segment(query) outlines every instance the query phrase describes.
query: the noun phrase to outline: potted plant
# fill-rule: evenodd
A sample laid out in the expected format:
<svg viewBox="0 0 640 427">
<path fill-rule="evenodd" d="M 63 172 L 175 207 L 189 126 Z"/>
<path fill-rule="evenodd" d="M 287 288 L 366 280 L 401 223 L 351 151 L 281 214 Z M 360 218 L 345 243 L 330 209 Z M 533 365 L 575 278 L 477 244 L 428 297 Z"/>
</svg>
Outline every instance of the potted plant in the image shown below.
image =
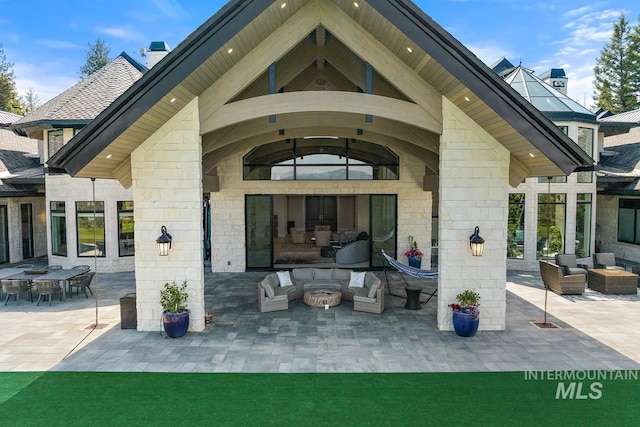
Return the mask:
<svg viewBox="0 0 640 427">
<path fill-rule="evenodd" d="M 465 291 L 456 295 L 457 304 L 449 304 L 453 311 L 453 323 L 455 331 L 459 336 L 468 337 L 474 336 L 477 331 L 479 323 L 479 306 L 480 294 L 470 290 L 465 290 Z"/>
<path fill-rule="evenodd" d="M 180 286 L 175 281 L 171 283 L 167 282 L 161 292 L 161 298 L 160 302 L 163 309 L 163 326 L 166 333 L 170 338 L 175 338 L 184 336 L 187 332 L 189 324 L 189 311 L 186 306 L 188 295 L 186 291 L 187 283 L 185 280 Z"/>
<path fill-rule="evenodd" d="M 412 244 L 410 249 L 403 254 L 408 258 L 408 262 L 411 267 L 420 268 L 421 264 L 421 260 L 423 253 L 419 250 L 417 246 L 417 242 L 414 240 Z"/>
</svg>

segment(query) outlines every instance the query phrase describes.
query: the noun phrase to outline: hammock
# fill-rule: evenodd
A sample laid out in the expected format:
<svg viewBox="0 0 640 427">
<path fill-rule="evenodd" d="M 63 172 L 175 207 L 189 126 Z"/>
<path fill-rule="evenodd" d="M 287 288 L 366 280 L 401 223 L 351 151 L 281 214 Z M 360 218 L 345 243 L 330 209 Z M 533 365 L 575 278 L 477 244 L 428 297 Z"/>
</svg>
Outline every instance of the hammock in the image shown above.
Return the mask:
<svg viewBox="0 0 640 427">
<path fill-rule="evenodd" d="M 409 286 L 406 280 L 402 274 L 403 273 L 413 277 L 424 279 L 438 279 L 438 271 L 424 270 L 406 265 L 401 263 L 390 256 L 381 248 L 381 253 L 384 258 L 388 261 L 391 266 L 401 273 L 401 277 L 407 286 Z M 437 287 L 433 293 L 421 292 L 430 296 L 424 304 L 428 303 L 431 298 L 437 293 Z M 389 283 L 387 277 L 387 287 L 391 295 Z M 386 269 L 385 271 L 385 277 L 386 275 Z M 399 294 L 394 296 L 400 296 Z"/>
</svg>

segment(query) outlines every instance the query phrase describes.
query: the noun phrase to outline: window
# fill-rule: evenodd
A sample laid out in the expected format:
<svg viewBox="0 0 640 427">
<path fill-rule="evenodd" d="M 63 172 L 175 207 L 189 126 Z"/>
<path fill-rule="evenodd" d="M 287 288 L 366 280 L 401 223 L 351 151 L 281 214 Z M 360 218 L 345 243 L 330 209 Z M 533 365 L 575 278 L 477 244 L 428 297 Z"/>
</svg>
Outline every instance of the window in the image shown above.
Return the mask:
<svg viewBox="0 0 640 427">
<path fill-rule="evenodd" d="M 8 210 L 7 205 L 0 205 L 0 264 L 9 262 L 9 251 L 8 228 Z"/>
<path fill-rule="evenodd" d="M 538 211 L 537 242 L 536 253 L 537 259 L 553 259 L 556 253 L 564 253 L 564 243 L 566 212 L 566 194 L 538 194 Z"/>
<path fill-rule="evenodd" d="M 78 240 L 78 257 L 91 257 L 95 256 L 104 257 L 106 248 L 105 247 L 104 212 L 104 201 L 95 202 L 95 213 L 94 210 L 94 202 L 87 201 L 83 202 L 76 202 L 77 242 Z"/>
<path fill-rule="evenodd" d="M 245 180 L 271 180 L 275 181 L 300 180 L 397 180 L 399 171 L 399 157 L 386 147 L 364 141 L 349 139 L 340 139 L 328 137 L 313 137 L 309 139 L 296 139 L 277 142 L 257 147 L 243 158 L 243 175 Z"/>
<path fill-rule="evenodd" d="M 593 150 L 594 132 L 592 128 L 588 128 L 578 127 L 578 144 L 589 156 L 593 157 Z M 589 183 L 593 182 L 593 173 L 589 171 L 582 172 L 577 172 L 577 183 Z"/>
<path fill-rule="evenodd" d="M 525 218 L 524 214 L 525 210 L 525 194 L 510 194 L 509 197 L 508 237 L 507 252 L 507 258 L 512 259 L 524 259 L 524 236 Z"/>
<path fill-rule="evenodd" d="M 67 256 L 67 246 L 66 225 L 65 202 L 54 202 L 50 202 L 51 226 L 51 233 L 52 255 Z"/>
<path fill-rule="evenodd" d="M 120 201 L 117 203 L 118 215 L 118 224 L 119 246 L 119 257 L 128 256 L 132 256 L 135 254 L 134 241 L 134 217 L 133 215 L 134 201 Z"/>
<path fill-rule="evenodd" d="M 640 245 L 640 199 L 619 199 L 618 220 L 618 241 L 633 244 Z"/>
<path fill-rule="evenodd" d="M 48 131 L 48 158 L 52 157 L 64 144 L 63 135 L 63 129 L 57 129 Z"/>
<path fill-rule="evenodd" d="M 591 193 L 579 193 L 577 197 L 576 226 L 576 234 L 575 253 L 578 258 L 590 257 L 591 227 L 592 195 Z"/>
</svg>

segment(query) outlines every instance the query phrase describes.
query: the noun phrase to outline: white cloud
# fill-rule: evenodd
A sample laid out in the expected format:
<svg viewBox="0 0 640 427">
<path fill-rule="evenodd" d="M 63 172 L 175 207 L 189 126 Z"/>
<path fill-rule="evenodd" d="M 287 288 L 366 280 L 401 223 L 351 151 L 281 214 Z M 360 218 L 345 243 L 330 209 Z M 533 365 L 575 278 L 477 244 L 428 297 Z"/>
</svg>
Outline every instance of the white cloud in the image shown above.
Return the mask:
<svg viewBox="0 0 640 427">
<path fill-rule="evenodd" d="M 168 18 L 176 20 L 184 19 L 189 17 L 189 15 L 176 0 L 153 0 L 153 2 L 158 9 Z"/>
<path fill-rule="evenodd" d="M 128 27 L 106 27 L 98 30 L 98 32 L 103 33 L 116 38 L 127 40 L 139 40 L 143 38 L 140 33 L 137 32 Z"/>
<path fill-rule="evenodd" d="M 82 46 L 80 46 L 75 43 L 59 40 L 40 40 L 36 42 L 45 47 L 56 49 L 82 49 Z"/>
</svg>

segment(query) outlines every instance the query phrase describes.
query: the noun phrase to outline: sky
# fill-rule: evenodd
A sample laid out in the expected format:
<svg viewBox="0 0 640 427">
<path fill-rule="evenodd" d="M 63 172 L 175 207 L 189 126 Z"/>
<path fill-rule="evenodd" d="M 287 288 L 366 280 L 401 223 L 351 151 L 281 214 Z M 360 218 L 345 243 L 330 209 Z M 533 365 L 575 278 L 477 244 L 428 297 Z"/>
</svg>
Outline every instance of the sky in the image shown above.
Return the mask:
<svg viewBox="0 0 640 427">
<path fill-rule="evenodd" d="M 110 45 L 112 58 L 124 51 L 144 64 L 139 50 L 149 47 L 150 41 L 165 41 L 172 49 L 227 2 L 220 0 L 84 0 L 78 1 L 0 0 L 0 41 L 8 61 L 12 62 L 18 94 L 23 96 L 30 86 L 44 103 L 79 82 L 79 70 L 85 61 L 89 43 L 101 37 Z M 593 66 L 603 46 L 609 41 L 613 26 L 622 12 L 633 25 L 639 22 L 640 4 L 639 0 L 563 1 L 535 0 L 413 0 L 416 4 L 489 66 L 503 56 L 515 64 L 519 63 L 539 73 L 552 68 L 564 68 L 568 78 L 568 95 L 589 108 L 593 103 Z"/>
</svg>

